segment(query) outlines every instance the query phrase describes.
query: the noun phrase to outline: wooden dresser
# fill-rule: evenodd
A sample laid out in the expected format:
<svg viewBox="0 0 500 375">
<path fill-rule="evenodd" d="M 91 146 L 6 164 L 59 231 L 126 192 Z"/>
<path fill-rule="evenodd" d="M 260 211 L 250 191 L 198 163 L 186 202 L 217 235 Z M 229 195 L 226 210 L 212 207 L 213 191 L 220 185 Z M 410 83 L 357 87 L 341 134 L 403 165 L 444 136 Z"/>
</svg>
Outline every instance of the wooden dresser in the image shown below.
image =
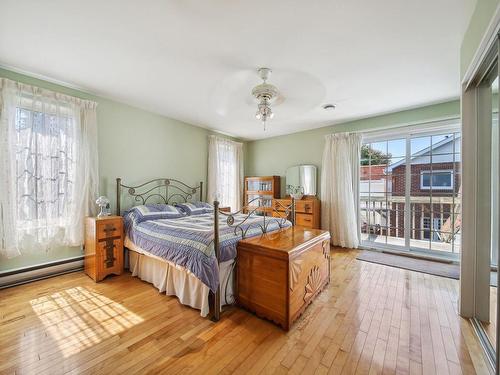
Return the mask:
<svg viewBox="0 0 500 375">
<path fill-rule="evenodd" d="M 321 225 L 321 213 L 320 200 L 313 196 L 309 197 L 305 197 L 302 199 L 296 201 L 296 225 L 315 229 L 319 229 Z M 272 215 L 280 217 L 280 216 L 284 215 L 284 207 L 288 206 L 292 203 L 290 198 L 286 198 L 284 199 L 275 199 L 273 203 L 275 210 Z"/>
<path fill-rule="evenodd" d="M 239 241 L 237 249 L 237 300 L 239 305 L 255 313 L 259 316 L 269 319 L 280 325 L 287 330 L 323 288 L 329 283 L 330 275 L 330 236 L 328 232 L 320 230 L 301 227 L 291 227 Z"/>
<path fill-rule="evenodd" d="M 84 268 L 86 273 L 96 282 L 100 281 L 110 274 L 120 275 L 123 270 L 123 220 L 121 216 L 108 216 L 103 218 L 87 217 L 85 220 L 85 253 Z"/>
</svg>

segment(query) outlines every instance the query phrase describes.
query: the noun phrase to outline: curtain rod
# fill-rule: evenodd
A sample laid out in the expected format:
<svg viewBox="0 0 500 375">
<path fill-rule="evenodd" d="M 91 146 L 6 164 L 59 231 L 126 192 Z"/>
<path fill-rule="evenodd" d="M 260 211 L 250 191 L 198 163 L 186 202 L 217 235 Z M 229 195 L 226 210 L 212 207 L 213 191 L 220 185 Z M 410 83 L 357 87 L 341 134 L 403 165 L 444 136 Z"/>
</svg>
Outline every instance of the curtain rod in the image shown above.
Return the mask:
<svg viewBox="0 0 500 375">
<path fill-rule="evenodd" d="M 52 97 L 58 100 L 63 100 L 75 103 L 79 105 L 83 105 L 93 107 L 99 104 L 95 101 L 81 98 L 56 91 L 29 84 L 14 80 L 8 78 L 0 77 L 0 90 L 4 87 L 8 87 L 16 89 L 27 94 L 34 95 L 43 95 Z"/>
<path fill-rule="evenodd" d="M 350 132 L 352 134 L 359 134 L 359 133 L 367 135 L 374 134 L 379 132 L 388 131 L 394 129 L 398 129 L 409 128 L 420 125 L 428 125 L 435 124 L 446 125 L 450 125 L 457 121 L 460 123 L 462 117 L 458 116 L 449 116 L 441 118 L 436 119 L 421 121 L 415 121 L 406 123 L 396 124 L 388 126 L 382 126 L 371 129 L 363 129 Z"/>
</svg>

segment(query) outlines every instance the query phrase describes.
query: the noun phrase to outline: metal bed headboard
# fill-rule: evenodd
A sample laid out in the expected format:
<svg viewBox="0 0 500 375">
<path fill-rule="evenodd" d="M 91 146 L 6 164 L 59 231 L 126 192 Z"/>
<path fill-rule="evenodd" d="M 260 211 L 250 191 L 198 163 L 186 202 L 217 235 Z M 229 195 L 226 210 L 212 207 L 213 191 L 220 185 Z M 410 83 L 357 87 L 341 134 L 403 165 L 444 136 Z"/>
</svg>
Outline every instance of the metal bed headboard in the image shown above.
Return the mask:
<svg viewBox="0 0 500 375">
<path fill-rule="evenodd" d="M 154 199 L 163 203 L 167 204 L 183 202 L 187 202 L 193 199 L 198 193 L 198 198 L 201 202 L 203 199 L 203 184 L 202 180 L 197 186 L 192 187 L 178 180 L 170 178 L 157 178 L 135 186 L 122 185 L 121 178 L 116 178 L 116 211 L 117 215 L 121 215 L 121 202 L 122 188 L 128 189 L 127 191 L 128 195 L 132 197 L 137 204 L 145 204 Z"/>
</svg>

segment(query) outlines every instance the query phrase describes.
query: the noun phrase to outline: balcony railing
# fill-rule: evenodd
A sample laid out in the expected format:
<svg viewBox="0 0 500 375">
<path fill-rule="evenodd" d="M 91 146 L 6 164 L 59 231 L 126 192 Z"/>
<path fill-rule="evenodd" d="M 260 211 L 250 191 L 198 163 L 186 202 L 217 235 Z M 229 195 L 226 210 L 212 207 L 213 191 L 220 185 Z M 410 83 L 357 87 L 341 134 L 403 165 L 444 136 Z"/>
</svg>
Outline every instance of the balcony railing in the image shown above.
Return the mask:
<svg viewBox="0 0 500 375">
<path fill-rule="evenodd" d="M 460 198 L 456 196 L 428 196 L 410 196 L 410 224 L 410 247 L 425 250 L 431 250 L 458 253 L 460 249 L 460 231 L 461 227 L 460 208 Z M 398 246 L 405 247 L 406 243 L 405 238 L 406 213 L 407 209 L 405 196 L 385 195 L 376 195 L 372 193 L 369 197 L 361 195 L 360 200 L 361 222 L 361 230 L 365 241 L 381 244 L 383 243 Z"/>
</svg>

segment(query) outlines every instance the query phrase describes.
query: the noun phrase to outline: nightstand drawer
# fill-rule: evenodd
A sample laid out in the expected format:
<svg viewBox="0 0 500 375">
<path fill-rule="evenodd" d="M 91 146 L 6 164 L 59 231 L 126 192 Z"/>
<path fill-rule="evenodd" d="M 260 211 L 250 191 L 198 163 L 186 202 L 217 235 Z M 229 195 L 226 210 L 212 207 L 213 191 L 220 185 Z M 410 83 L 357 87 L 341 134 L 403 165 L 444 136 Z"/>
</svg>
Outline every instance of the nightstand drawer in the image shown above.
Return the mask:
<svg viewBox="0 0 500 375">
<path fill-rule="evenodd" d="M 97 232 L 97 239 L 100 240 L 108 238 L 117 237 L 121 237 L 123 231 L 122 224 L 122 220 L 103 220 L 102 222 L 98 222 L 96 230 Z"/>
</svg>

